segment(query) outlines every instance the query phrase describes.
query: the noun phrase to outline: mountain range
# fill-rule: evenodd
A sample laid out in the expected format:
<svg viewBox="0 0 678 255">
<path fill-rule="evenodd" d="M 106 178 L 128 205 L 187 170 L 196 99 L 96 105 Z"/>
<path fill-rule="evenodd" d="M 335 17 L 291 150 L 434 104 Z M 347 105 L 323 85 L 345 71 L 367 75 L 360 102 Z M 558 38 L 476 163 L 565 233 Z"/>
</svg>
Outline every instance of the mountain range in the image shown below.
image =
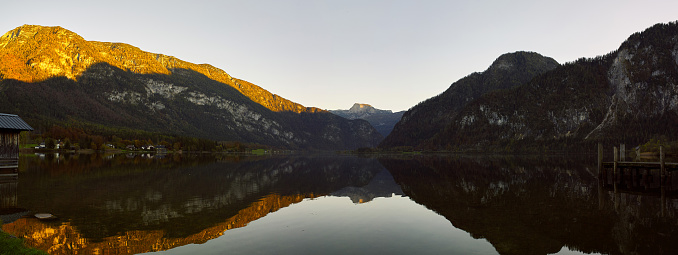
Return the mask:
<svg viewBox="0 0 678 255">
<path fill-rule="evenodd" d="M 657 24 L 641 32 L 633 34 L 617 49 L 605 55 L 592 58 L 584 58 L 560 65 L 550 58 L 528 52 L 519 52 L 502 55 L 484 72 L 472 74 L 452 84 L 448 90 L 409 109 L 391 132 L 379 146 L 384 149 L 411 148 L 430 150 L 487 150 L 508 151 L 589 148 L 593 149 L 593 144 L 600 142 L 610 144 L 640 144 L 651 139 L 677 140 L 678 133 L 671 131 L 678 123 L 678 23 L 672 22 L 667 24 Z"/>
<path fill-rule="evenodd" d="M 637 144 L 653 139 L 678 140 L 678 133 L 670 131 L 678 124 L 678 22 L 666 24 L 658 24 L 632 35 L 617 49 L 604 55 L 561 64 L 537 53 L 520 51 L 501 55 L 485 71 L 471 74 L 453 83 L 446 91 L 414 106 L 403 114 L 380 110 L 365 104 L 356 104 L 349 110 L 327 111 L 294 103 L 249 82 L 232 77 L 222 70 L 207 64 L 194 64 L 169 56 L 146 52 L 128 44 L 88 41 L 64 28 L 23 25 L 0 36 L 0 112 L 18 114 L 41 133 L 53 127 L 75 127 L 109 137 L 169 136 L 194 137 L 219 141 L 235 141 L 260 144 L 282 148 L 331 150 L 378 146 L 383 149 L 409 149 L 455 151 L 534 151 L 588 148 L 598 142 Z M 389 123 L 398 120 L 391 132 Z"/>
<path fill-rule="evenodd" d="M 356 103 L 348 110 L 330 110 L 330 112 L 345 118 L 353 120 L 354 119 L 360 119 L 367 120 L 379 133 L 385 137 L 388 136 L 393 129 L 394 125 L 399 121 L 404 113 L 404 111 L 396 112 L 395 113 L 390 110 L 383 110 L 375 108 L 368 104 L 362 104 Z"/>
<path fill-rule="evenodd" d="M 207 64 L 194 64 L 169 56 L 146 52 L 128 44 L 88 41 L 65 28 L 25 25 L 5 33 L 0 39 L 0 112 L 17 113 L 40 132 L 54 126 L 95 129 L 104 135 L 128 137 L 141 132 L 174 136 L 195 137 L 219 141 L 236 141 L 295 149 L 351 149 L 374 146 L 383 138 L 367 121 L 344 119 L 326 111 L 292 102 L 249 82 L 234 78 L 222 70 Z"/>
</svg>

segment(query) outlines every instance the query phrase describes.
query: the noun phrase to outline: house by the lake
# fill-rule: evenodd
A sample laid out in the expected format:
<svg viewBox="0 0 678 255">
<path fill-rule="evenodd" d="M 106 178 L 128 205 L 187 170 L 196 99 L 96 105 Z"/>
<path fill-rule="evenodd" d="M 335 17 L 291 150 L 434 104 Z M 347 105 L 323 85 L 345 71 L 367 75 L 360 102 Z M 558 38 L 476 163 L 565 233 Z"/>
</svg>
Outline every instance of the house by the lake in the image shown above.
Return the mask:
<svg viewBox="0 0 678 255">
<path fill-rule="evenodd" d="M 12 222 L 28 212 L 18 212 L 17 206 L 18 196 L 18 174 L 19 140 L 19 135 L 21 131 L 31 131 L 34 129 L 16 115 L 6 114 L 0 113 L 0 221 L 6 223 Z"/>
<path fill-rule="evenodd" d="M 7 175 L 15 175 L 18 169 L 19 147 L 19 135 L 21 131 L 31 131 L 34 129 L 18 116 L 16 115 L 0 113 L 0 176 Z"/>
</svg>

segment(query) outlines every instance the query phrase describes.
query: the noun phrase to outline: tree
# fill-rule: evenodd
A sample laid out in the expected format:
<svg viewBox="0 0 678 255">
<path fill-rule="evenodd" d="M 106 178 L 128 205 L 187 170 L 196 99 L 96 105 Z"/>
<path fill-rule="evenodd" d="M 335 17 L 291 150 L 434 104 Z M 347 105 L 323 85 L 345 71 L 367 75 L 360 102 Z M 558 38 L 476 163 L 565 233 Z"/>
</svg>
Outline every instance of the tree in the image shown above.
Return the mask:
<svg viewBox="0 0 678 255">
<path fill-rule="evenodd" d="M 78 142 L 80 149 L 89 149 L 91 145 L 91 139 L 85 136 L 81 136 L 81 137 Z"/>
<path fill-rule="evenodd" d="M 47 138 L 45 144 L 46 148 L 49 149 L 54 149 L 55 145 L 55 141 L 51 138 Z"/>
<path fill-rule="evenodd" d="M 20 142 L 25 148 L 25 145 L 29 142 L 30 136 L 30 132 L 26 131 L 21 131 L 23 132 L 20 132 Z"/>
<path fill-rule="evenodd" d="M 69 138 L 66 138 L 64 141 L 64 148 L 67 150 L 69 150 L 71 146 L 71 143 Z"/>
<path fill-rule="evenodd" d="M 103 136 L 98 135 L 92 137 L 92 142 L 94 146 L 92 146 L 92 149 L 98 149 L 103 150 L 104 148 L 103 143 L 104 145 L 105 140 Z"/>
<path fill-rule="evenodd" d="M 140 147 L 144 146 L 143 141 L 137 140 L 136 139 L 132 142 L 134 142 L 134 146 L 137 148 L 142 148 Z"/>
</svg>

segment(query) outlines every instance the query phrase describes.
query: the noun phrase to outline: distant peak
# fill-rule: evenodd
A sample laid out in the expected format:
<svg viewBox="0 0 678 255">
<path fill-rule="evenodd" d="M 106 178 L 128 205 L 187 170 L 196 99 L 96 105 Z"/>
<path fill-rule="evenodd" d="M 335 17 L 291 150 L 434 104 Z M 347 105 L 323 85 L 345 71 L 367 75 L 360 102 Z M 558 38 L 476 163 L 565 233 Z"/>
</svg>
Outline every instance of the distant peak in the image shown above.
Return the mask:
<svg viewBox="0 0 678 255">
<path fill-rule="evenodd" d="M 560 65 L 553 58 L 547 57 L 535 52 L 519 51 L 516 52 L 503 54 L 496 59 L 487 70 L 507 70 L 519 68 L 527 66 L 534 66 L 538 65 L 555 66 Z"/>
<path fill-rule="evenodd" d="M 357 108 L 355 109 L 364 108 L 374 108 L 370 105 L 368 104 L 364 104 L 356 103 L 350 108 L 352 109 Z"/>
<path fill-rule="evenodd" d="M 43 39 L 49 38 L 48 41 L 55 41 L 60 40 L 63 38 L 68 38 L 70 39 L 75 38 L 83 40 L 80 36 L 73 32 L 59 26 L 50 27 L 46 26 L 34 25 L 22 25 L 5 33 L 0 39 L 0 49 L 5 47 L 13 42 L 17 42 L 22 43 L 29 40 L 34 41 L 39 41 Z"/>
<path fill-rule="evenodd" d="M 15 38 L 21 36 L 19 35 L 26 36 L 31 36 L 36 34 L 41 31 L 62 32 L 74 34 L 73 32 L 63 28 L 59 26 L 51 26 L 53 27 L 48 26 L 32 25 L 25 24 L 9 31 L 3 37 L 10 35 L 10 38 Z"/>
<path fill-rule="evenodd" d="M 374 111 L 374 107 L 368 104 L 363 104 L 355 103 L 349 110 L 350 113 L 356 113 L 363 112 Z"/>
</svg>

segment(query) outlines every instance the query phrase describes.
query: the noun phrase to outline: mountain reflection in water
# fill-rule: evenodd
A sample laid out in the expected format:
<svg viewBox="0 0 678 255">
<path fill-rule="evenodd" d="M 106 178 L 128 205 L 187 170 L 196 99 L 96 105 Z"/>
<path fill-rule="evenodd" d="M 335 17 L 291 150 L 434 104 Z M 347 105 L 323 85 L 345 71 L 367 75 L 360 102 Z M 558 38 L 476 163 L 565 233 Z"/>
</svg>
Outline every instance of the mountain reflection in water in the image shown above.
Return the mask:
<svg viewBox="0 0 678 255">
<path fill-rule="evenodd" d="M 18 183 L 18 208 L 25 208 L 33 212 L 48 212 L 60 218 L 56 222 L 43 222 L 31 217 L 25 217 L 3 225 L 3 230 L 26 239 L 28 244 L 53 254 L 92 253 L 123 254 L 136 253 L 167 249 L 191 243 L 201 243 L 220 235 L 225 230 L 242 226 L 282 207 L 350 186 L 363 187 L 383 168 L 377 161 L 352 157 L 274 157 L 262 159 L 251 157 L 216 158 L 209 156 L 176 155 L 164 158 L 156 158 L 118 155 L 109 159 L 96 155 L 83 155 L 68 157 L 50 155 L 45 159 L 23 156 Z"/>
<path fill-rule="evenodd" d="M 678 254 L 676 213 L 678 201 L 673 194 L 663 200 L 657 196 L 609 191 L 598 182 L 594 161 L 561 157 L 479 157 L 431 156 L 372 159 L 337 155 L 313 156 L 233 157 L 178 154 L 161 157 L 130 155 L 103 156 L 95 155 L 70 155 L 21 156 L 19 181 L 0 184 L 0 216 L 4 222 L 3 230 L 25 239 L 27 244 L 54 254 L 130 254 L 166 250 L 173 254 L 236 251 L 250 254 L 319 252 L 340 254 L 344 252 L 405 254 L 412 253 L 548 254 L 566 250 L 608 254 Z M 60 218 L 54 221 L 41 221 L 28 216 L 38 212 L 49 212 Z"/>
<path fill-rule="evenodd" d="M 563 247 L 588 253 L 617 254 L 678 254 L 678 224 L 676 217 L 678 202 L 675 196 L 665 202 L 666 212 L 662 217 L 662 202 L 658 196 L 624 193 L 615 193 L 604 188 L 597 178 L 596 161 L 577 158 L 549 157 L 517 157 L 513 158 L 485 157 L 450 158 L 446 157 L 422 157 L 415 160 L 382 159 L 381 163 L 390 171 L 407 196 L 444 216 L 457 228 L 468 232 L 475 237 L 487 239 L 500 254 L 549 254 L 559 252 Z"/>
</svg>

